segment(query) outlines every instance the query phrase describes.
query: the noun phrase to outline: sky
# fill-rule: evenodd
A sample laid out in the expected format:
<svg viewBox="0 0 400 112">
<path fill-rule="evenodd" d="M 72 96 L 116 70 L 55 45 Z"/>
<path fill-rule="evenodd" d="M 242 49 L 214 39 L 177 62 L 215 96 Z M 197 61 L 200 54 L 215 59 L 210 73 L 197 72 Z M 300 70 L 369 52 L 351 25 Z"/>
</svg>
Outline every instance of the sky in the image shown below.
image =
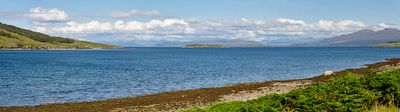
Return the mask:
<svg viewBox="0 0 400 112">
<path fill-rule="evenodd" d="M 10 24 L 55 36 L 63 36 L 76 39 L 117 44 L 125 46 L 155 46 L 164 43 L 174 43 L 207 40 L 222 40 L 239 39 L 260 42 L 266 44 L 274 44 L 274 42 L 285 42 L 288 44 L 305 41 L 318 40 L 357 31 L 363 29 L 379 30 L 390 27 L 398 28 L 400 21 L 400 14 L 396 13 L 400 11 L 400 0 L 157 0 L 97 0 L 99 1 L 90 0 L 0 0 L 4 4 L 0 8 L 0 22 Z"/>
</svg>

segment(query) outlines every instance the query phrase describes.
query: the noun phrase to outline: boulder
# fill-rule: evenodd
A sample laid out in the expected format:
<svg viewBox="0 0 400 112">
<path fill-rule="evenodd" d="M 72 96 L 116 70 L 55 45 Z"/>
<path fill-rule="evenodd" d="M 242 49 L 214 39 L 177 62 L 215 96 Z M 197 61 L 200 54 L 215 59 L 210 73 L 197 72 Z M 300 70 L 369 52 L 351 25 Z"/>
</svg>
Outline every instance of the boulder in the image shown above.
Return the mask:
<svg viewBox="0 0 400 112">
<path fill-rule="evenodd" d="M 334 72 L 330 70 L 324 72 L 324 76 L 328 76 L 334 74 Z"/>
</svg>

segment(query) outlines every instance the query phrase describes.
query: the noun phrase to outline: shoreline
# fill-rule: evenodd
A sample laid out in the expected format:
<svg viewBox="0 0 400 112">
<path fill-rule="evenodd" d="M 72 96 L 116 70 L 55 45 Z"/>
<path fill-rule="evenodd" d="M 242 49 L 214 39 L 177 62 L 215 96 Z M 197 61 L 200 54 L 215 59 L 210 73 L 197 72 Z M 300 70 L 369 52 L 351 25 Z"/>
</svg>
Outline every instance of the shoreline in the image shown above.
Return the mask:
<svg viewBox="0 0 400 112">
<path fill-rule="evenodd" d="M 261 82 L 245 83 L 241 83 L 222 87 L 206 88 L 202 88 L 159 93 L 141 96 L 129 97 L 86 102 L 57 103 L 51 104 L 45 104 L 34 106 L 10 106 L 4 107 L 0 106 L 0 111 L 55 111 L 53 110 L 62 111 L 91 112 L 106 111 L 171 111 L 189 108 L 195 106 L 205 106 L 219 102 L 234 101 L 244 101 L 256 98 L 263 95 L 274 93 L 282 93 L 287 92 L 296 88 L 305 86 L 314 83 L 323 82 L 335 77 L 341 76 L 347 72 L 362 73 L 372 70 L 377 70 L 385 68 L 395 67 L 399 67 L 400 58 L 391 58 L 384 61 L 371 64 L 366 64 L 365 67 L 357 68 L 352 68 L 338 71 L 331 75 L 327 76 L 320 75 L 310 78 L 287 80 L 277 80 Z"/>
<path fill-rule="evenodd" d="M 0 51 L 57 51 L 72 50 L 98 50 L 113 49 L 120 49 L 118 48 L 92 48 L 82 49 L 72 48 L 70 49 L 0 49 Z M 124 47 L 119 47 L 122 48 Z"/>
</svg>

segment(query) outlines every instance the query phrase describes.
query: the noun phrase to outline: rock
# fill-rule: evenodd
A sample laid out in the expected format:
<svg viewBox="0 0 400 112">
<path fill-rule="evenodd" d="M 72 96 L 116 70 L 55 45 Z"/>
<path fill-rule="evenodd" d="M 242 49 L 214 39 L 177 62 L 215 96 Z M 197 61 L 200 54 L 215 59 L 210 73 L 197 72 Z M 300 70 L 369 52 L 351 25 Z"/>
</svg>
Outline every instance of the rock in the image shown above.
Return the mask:
<svg viewBox="0 0 400 112">
<path fill-rule="evenodd" d="M 324 76 L 328 76 L 334 74 L 334 72 L 330 70 L 324 72 Z"/>
</svg>

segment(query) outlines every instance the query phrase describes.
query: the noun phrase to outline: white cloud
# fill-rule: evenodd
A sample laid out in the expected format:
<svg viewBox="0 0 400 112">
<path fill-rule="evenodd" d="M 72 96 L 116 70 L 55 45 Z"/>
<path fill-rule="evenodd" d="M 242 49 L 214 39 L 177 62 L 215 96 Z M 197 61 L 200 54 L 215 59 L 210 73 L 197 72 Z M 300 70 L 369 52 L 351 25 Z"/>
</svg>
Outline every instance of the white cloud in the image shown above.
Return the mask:
<svg viewBox="0 0 400 112">
<path fill-rule="evenodd" d="M 91 21 L 87 23 L 79 24 L 75 22 L 71 21 L 72 22 L 67 22 L 65 26 L 60 28 L 55 28 L 51 29 L 52 32 L 65 33 L 100 33 L 112 30 L 112 26 L 111 23 L 105 22 L 106 23 L 102 23 L 98 21 Z"/>
<path fill-rule="evenodd" d="M 321 20 L 316 23 L 311 24 L 310 27 L 311 28 L 318 31 L 335 32 L 341 32 L 348 33 L 345 31 L 349 31 L 358 30 L 366 27 L 363 22 L 349 20 L 345 20 L 337 22 L 324 20 Z"/>
<path fill-rule="evenodd" d="M 181 25 L 186 26 L 188 25 L 188 23 L 181 19 L 166 19 L 162 20 L 151 20 L 150 22 L 144 23 L 146 22 L 133 21 L 125 22 L 121 20 L 116 21 L 114 25 L 116 30 L 128 31 L 137 30 L 144 30 L 158 28 L 163 28 L 177 26 Z"/>
<path fill-rule="evenodd" d="M 344 20 L 337 23 L 337 25 L 338 29 L 340 30 L 344 30 L 357 29 L 364 28 L 367 26 L 363 24 L 365 23 L 363 23 L 358 21 L 346 20 Z"/>
<path fill-rule="evenodd" d="M 140 21 L 128 21 L 118 20 L 114 22 L 107 22 L 91 21 L 86 23 L 68 22 L 62 27 L 56 27 L 36 28 L 36 31 L 61 35 L 72 35 L 74 34 L 79 35 L 81 34 L 94 35 L 98 33 L 111 33 L 116 40 L 161 40 L 188 41 L 193 38 L 198 39 L 208 39 L 212 38 L 221 39 L 233 39 L 238 38 L 248 40 L 260 41 L 273 40 L 278 38 L 282 39 L 301 38 L 309 38 L 307 37 L 321 38 L 339 35 L 356 31 L 367 27 L 363 22 L 350 20 L 336 21 L 321 20 L 316 22 L 308 23 L 302 20 L 282 18 L 271 20 L 254 20 L 242 18 L 237 20 L 218 21 L 190 19 L 190 20 L 169 18 L 171 19 L 154 19 L 146 22 Z"/>
<path fill-rule="evenodd" d="M 185 33 L 194 33 L 196 30 L 190 27 L 188 22 L 182 19 L 167 19 L 161 20 L 155 19 L 148 22 L 133 21 L 129 21 L 125 22 L 126 21 L 119 20 L 113 23 L 107 22 L 91 21 L 87 23 L 79 23 L 72 21 L 68 22 L 62 27 L 48 27 L 50 28 L 42 27 L 38 27 L 34 30 L 41 32 L 47 33 L 64 34 L 71 34 L 75 33 L 80 34 L 84 33 L 88 34 L 101 33 L 135 33 L 158 34 L 162 34 Z"/>
<path fill-rule="evenodd" d="M 108 15 L 114 18 L 125 18 L 129 17 L 142 16 L 151 17 L 160 16 L 160 13 L 158 11 L 154 10 L 147 11 L 131 10 L 132 11 L 124 12 L 113 12 Z"/>
<path fill-rule="evenodd" d="M 62 10 L 57 9 L 57 8 L 50 9 L 46 9 L 39 7 L 34 8 L 30 9 L 28 16 L 30 18 L 36 23 L 39 24 L 44 24 L 58 22 L 64 22 L 69 20 L 69 18 L 66 12 Z"/>
<path fill-rule="evenodd" d="M 317 22 L 310 25 L 310 28 L 314 29 L 312 30 L 325 31 L 334 31 L 336 27 L 334 25 L 335 23 L 333 21 L 321 20 Z"/>
<path fill-rule="evenodd" d="M 275 20 L 280 23 L 282 23 L 288 25 L 297 25 L 304 26 L 307 24 L 305 22 L 301 20 L 297 20 L 284 18 L 280 18 Z"/>
<path fill-rule="evenodd" d="M 395 28 L 395 25 L 394 24 L 386 23 L 381 23 L 372 27 L 372 30 L 376 31 L 385 29 L 386 28 Z"/>
</svg>

